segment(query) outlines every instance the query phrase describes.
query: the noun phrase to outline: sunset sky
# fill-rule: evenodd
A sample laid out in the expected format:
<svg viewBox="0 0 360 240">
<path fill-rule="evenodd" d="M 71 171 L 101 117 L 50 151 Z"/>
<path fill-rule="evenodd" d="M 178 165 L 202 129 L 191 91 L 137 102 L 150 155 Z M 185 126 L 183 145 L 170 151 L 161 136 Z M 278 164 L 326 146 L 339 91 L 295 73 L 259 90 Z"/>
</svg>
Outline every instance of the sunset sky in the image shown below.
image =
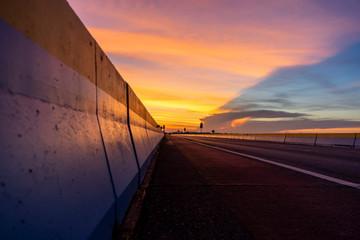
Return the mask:
<svg viewBox="0 0 360 240">
<path fill-rule="evenodd" d="M 67 0 L 71 6 L 112 61 L 125 80 L 130 84 L 157 122 L 166 126 L 167 131 L 182 130 L 186 128 L 190 131 L 197 130 L 201 119 L 204 123 L 204 131 L 249 133 L 264 132 L 360 132 L 360 0 L 190 0 L 176 1 L 126 0 Z"/>
</svg>

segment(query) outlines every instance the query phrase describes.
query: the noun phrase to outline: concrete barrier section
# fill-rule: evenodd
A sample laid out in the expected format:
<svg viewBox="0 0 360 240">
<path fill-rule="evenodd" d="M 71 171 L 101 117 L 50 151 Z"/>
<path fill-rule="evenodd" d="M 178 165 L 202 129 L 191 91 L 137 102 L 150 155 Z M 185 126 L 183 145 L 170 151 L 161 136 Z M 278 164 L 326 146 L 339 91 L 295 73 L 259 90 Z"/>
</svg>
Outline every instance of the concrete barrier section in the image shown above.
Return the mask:
<svg viewBox="0 0 360 240">
<path fill-rule="evenodd" d="M 126 91 L 127 85 L 108 58 L 96 43 L 96 51 L 97 93 L 98 117 L 101 128 L 101 132 L 106 150 L 106 156 L 108 161 L 117 201 L 117 222 L 120 222 L 124 215 L 133 195 L 136 191 L 138 184 L 138 168 L 129 130 L 128 126 L 127 111 L 127 100 Z"/>
<path fill-rule="evenodd" d="M 254 141 L 264 141 L 284 143 L 297 144 L 332 146 L 360 147 L 359 133 L 347 133 L 343 134 L 339 133 L 331 134 L 302 133 L 295 133 L 279 134 L 275 133 L 273 134 L 179 134 L 182 136 L 193 136 L 208 137 L 227 138 L 247 140 Z"/>
<path fill-rule="evenodd" d="M 1 239 L 111 239 L 114 224 L 120 223 L 139 182 L 140 166 L 146 172 L 145 164 L 162 137 L 162 133 L 156 128 L 156 123 L 136 96 L 132 92 L 132 111 L 129 110 L 127 90 L 128 86 L 78 18 L 66 1 L 33 0 L 33 1 L 10 0 L 0 2 L 0 102 L 1 120 L 0 153 L 1 158 L 0 179 L 0 225 Z M 132 115 L 132 124 L 128 120 L 130 111 Z M 140 152 L 140 159 L 136 158 L 136 152 Z M 132 136 L 130 127 L 134 128 Z"/>
<path fill-rule="evenodd" d="M 285 139 L 285 134 L 258 134 L 255 136 L 255 140 L 258 141 L 264 141 L 275 142 L 279 142 L 283 143 Z"/>
<path fill-rule="evenodd" d="M 244 138 L 244 134 L 231 134 L 232 138 L 234 139 L 238 139 L 243 140 Z"/>
<path fill-rule="evenodd" d="M 163 138 L 164 134 L 161 132 L 160 132 L 156 122 L 151 115 L 147 112 L 146 115 L 146 129 L 150 144 L 151 149 L 155 149 L 158 145 L 160 140 Z"/>
<path fill-rule="evenodd" d="M 243 134 L 243 138 L 241 139 L 255 141 L 256 139 L 256 134 Z"/>
<path fill-rule="evenodd" d="M 150 142 L 146 128 L 146 109 L 140 101 L 130 86 L 128 86 L 129 114 L 129 121 L 133 139 L 136 150 L 137 158 L 140 166 L 141 172 L 141 182 L 145 175 L 149 162 L 150 156 L 153 150 Z"/>
<path fill-rule="evenodd" d="M 350 134 L 318 134 L 317 136 L 316 145 L 333 146 L 353 146 L 356 135 L 357 134 L 352 134 L 348 133 Z"/>
<path fill-rule="evenodd" d="M 228 134 L 212 134 L 212 137 L 216 137 L 225 138 L 231 139 L 232 137 L 232 135 Z"/>
<path fill-rule="evenodd" d="M 47 51 L 2 20 L 0 20 L 0 71 L 1 133 L 0 152 L 1 158 L 0 179 L 1 189 L 0 204 L 1 208 L 0 221 L 1 239 L 53 239 L 60 238 L 83 239 L 88 238 L 99 223 L 105 218 L 114 218 L 114 211 L 109 210 L 114 206 L 114 197 L 96 117 L 96 85 L 53 56 Z M 113 226 L 109 225 L 104 227 L 111 231 Z M 95 73 L 94 69 L 89 75 Z"/>
<path fill-rule="evenodd" d="M 148 125 L 147 129 L 147 133 L 149 140 L 151 144 L 151 147 L 153 150 L 156 149 L 160 141 L 163 137 L 164 136 L 163 133 L 159 133 L 159 131 L 152 126 L 150 128 Z"/>
<path fill-rule="evenodd" d="M 285 137 L 285 143 L 300 144 L 310 145 L 314 145 L 317 138 L 317 134 L 313 133 L 306 134 L 306 133 L 297 134 L 295 133 L 287 133 Z"/>
<path fill-rule="evenodd" d="M 360 133 L 357 133 L 355 137 L 356 137 L 355 141 L 354 142 L 354 147 L 356 148 L 360 148 Z"/>
</svg>

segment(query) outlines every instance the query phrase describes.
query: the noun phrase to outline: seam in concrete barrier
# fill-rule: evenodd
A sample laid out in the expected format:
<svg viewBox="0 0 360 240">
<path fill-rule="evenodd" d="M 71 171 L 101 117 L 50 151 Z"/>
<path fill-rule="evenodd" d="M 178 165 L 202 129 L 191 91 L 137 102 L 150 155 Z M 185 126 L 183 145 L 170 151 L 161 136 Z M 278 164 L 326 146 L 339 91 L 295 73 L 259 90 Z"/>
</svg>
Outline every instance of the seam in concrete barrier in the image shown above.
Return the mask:
<svg viewBox="0 0 360 240">
<path fill-rule="evenodd" d="M 132 132 L 130 124 L 130 115 L 129 98 L 129 86 L 127 82 L 126 85 L 126 91 L 127 109 L 127 123 L 131 140 L 132 146 L 133 146 L 133 150 L 135 157 L 138 170 L 138 185 L 142 184 L 141 183 L 141 170 L 138 157 Z"/>
<path fill-rule="evenodd" d="M 356 132 L 355 134 L 353 143 L 352 148 L 356 148 L 355 147 L 357 136 Z"/>
<path fill-rule="evenodd" d="M 109 160 L 105 144 L 103 136 L 99 118 L 98 109 L 98 83 L 97 72 L 96 45 L 98 44 L 94 44 L 95 52 L 94 57 L 95 55 L 95 76 L 96 94 L 96 116 L 100 134 L 102 144 L 106 160 L 108 170 L 112 187 L 112 189 L 114 196 L 115 202 L 117 198 L 117 196 L 114 183 L 113 178 L 110 167 Z M 115 214 L 117 211 L 117 207 L 115 203 Z"/>
</svg>

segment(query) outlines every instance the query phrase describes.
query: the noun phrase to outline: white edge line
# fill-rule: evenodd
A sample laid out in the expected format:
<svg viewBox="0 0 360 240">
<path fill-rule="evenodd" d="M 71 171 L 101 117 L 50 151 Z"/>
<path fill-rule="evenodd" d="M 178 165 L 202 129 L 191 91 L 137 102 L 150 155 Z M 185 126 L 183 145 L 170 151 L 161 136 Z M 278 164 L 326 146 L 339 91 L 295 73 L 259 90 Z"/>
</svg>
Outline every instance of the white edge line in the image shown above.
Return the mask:
<svg viewBox="0 0 360 240">
<path fill-rule="evenodd" d="M 233 151 L 222 148 L 209 145 L 198 142 L 182 138 L 187 141 L 188 141 L 204 146 L 218 150 L 241 156 L 257 160 L 263 162 L 278 166 L 298 172 L 316 177 L 322 179 L 339 184 L 360 189 L 360 184 L 355 183 L 336 178 L 325 175 L 307 170 L 280 163 L 254 156 Z"/>
</svg>

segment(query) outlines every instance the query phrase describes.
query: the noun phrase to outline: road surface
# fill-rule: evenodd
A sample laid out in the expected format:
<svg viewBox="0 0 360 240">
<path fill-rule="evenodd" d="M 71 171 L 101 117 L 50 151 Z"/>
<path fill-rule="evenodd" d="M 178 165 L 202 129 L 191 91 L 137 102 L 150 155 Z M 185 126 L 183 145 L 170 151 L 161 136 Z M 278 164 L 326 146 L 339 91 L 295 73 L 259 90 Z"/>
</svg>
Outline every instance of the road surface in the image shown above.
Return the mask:
<svg viewBox="0 0 360 240">
<path fill-rule="evenodd" d="M 317 173 L 343 180 L 353 182 L 358 185 L 360 185 L 360 149 L 342 148 L 313 146 L 305 145 L 283 144 L 267 142 L 259 142 L 233 139 L 198 137 L 186 137 L 186 139 L 221 148 L 239 153 L 261 158 L 264 159 L 311 171 Z"/>
<path fill-rule="evenodd" d="M 145 200 L 136 235 L 137 239 L 284 239 L 360 239 L 360 189 L 348 186 L 286 168 L 252 159 L 214 148 L 219 148 L 291 166 L 324 176 L 356 184 L 359 183 L 359 172 L 360 153 L 359 149 L 349 149 L 331 148 L 258 142 L 250 142 L 228 139 L 188 138 L 168 136 L 162 144 L 157 164 Z M 212 147 L 201 145 L 199 143 L 213 146 Z"/>
</svg>

